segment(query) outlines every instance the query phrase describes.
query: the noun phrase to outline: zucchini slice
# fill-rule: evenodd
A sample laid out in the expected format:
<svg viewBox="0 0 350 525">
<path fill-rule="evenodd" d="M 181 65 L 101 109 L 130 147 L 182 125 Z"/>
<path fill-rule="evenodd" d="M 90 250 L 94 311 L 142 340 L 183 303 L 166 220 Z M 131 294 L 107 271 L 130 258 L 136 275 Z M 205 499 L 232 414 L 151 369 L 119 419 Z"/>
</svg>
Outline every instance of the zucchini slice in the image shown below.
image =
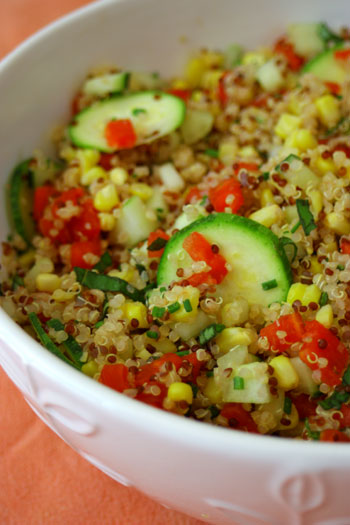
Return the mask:
<svg viewBox="0 0 350 525">
<path fill-rule="evenodd" d="M 346 72 L 340 61 L 335 58 L 334 52 L 343 48 L 343 45 L 337 45 L 321 53 L 305 64 L 301 72 L 310 72 L 320 79 L 326 82 L 332 82 L 342 84 L 345 80 Z"/>
<path fill-rule="evenodd" d="M 103 152 L 112 152 L 119 148 L 109 146 L 104 135 L 105 127 L 111 120 L 128 119 L 132 122 L 137 138 L 136 145 L 149 143 L 169 133 L 181 125 L 184 119 L 186 107 L 184 101 L 177 97 L 166 93 L 154 91 L 147 91 L 128 95 L 117 95 L 102 101 L 98 101 L 75 116 L 73 121 L 69 128 L 70 138 L 73 144 L 79 147 L 96 149 Z"/>
<path fill-rule="evenodd" d="M 33 174 L 30 166 L 32 159 L 27 159 L 16 166 L 10 177 L 7 188 L 7 207 L 10 225 L 11 229 L 21 236 L 29 245 L 35 233 L 35 223 L 32 216 L 33 200 Z"/>
<path fill-rule="evenodd" d="M 267 228 L 247 218 L 231 214 L 219 213 L 196 221 L 181 230 L 168 241 L 159 264 L 157 279 L 158 286 L 168 285 L 173 281 L 179 281 L 176 272 L 179 267 L 183 268 L 190 267 L 193 261 L 183 248 L 184 239 L 193 232 L 199 232 L 210 242 L 219 246 L 220 253 L 225 258 L 231 269 L 222 282 L 217 286 L 216 295 L 223 297 L 224 302 L 228 302 L 239 296 L 245 298 L 249 304 L 259 304 L 267 306 L 274 302 L 280 302 L 285 300 L 292 280 L 290 265 L 283 250 L 280 246 L 277 237 Z M 275 280 L 275 286 L 266 290 L 261 284 Z"/>
</svg>

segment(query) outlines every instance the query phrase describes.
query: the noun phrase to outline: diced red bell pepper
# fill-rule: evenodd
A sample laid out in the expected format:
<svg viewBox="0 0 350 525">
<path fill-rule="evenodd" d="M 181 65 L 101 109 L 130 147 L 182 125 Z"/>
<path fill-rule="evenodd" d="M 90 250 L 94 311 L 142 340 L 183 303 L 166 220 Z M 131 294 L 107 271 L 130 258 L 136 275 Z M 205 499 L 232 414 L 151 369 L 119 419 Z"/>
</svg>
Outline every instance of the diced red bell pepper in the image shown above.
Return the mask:
<svg viewBox="0 0 350 525">
<path fill-rule="evenodd" d="M 188 101 L 191 95 L 191 90 L 187 89 L 172 89 L 168 91 L 168 93 L 179 98 L 180 98 L 186 102 Z"/>
<path fill-rule="evenodd" d="M 283 352 L 289 348 L 291 344 L 300 341 L 303 336 L 305 331 L 303 321 L 299 312 L 279 317 L 275 322 L 263 328 L 260 332 L 260 336 L 267 337 L 271 350 Z M 281 338 L 278 337 L 278 332 L 285 332 L 285 336 Z"/>
<path fill-rule="evenodd" d="M 350 241 L 347 239 L 343 238 L 340 243 L 340 249 L 341 253 L 346 254 L 350 254 Z"/>
<path fill-rule="evenodd" d="M 344 49 L 339 49 L 335 51 L 334 52 L 334 57 L 338 60 L 342 60 L 342 61 L 346 60 L 350 58 L 350 49 L 348 48 Z"/>
<path fill-rule="evenodd" d="M 250 162 L 240 162 L 236 164 L 235 163 L 234 168 L 235 174 L 238 175 L 241 170 L 251 171 L 254 172 L 258 171 L 259 167 L 256 163 Z"/>
<path fill-rule="evenodd" d="M 287 42 L 285 38 L 280 38 L 276 43 L 274 47 L 274 52 L 277 54 L 282 54 L 286 58 L 289 68 L 293 71 L 299 71 L 304 63 L 304 58 L 295 53 L 294 47 L 291 43 Z"/>
<path fill-rule="evenodd" d="M 265 94 L 261 94 L 257 96 L 251 103 L 252 106 L 257 107 L 265 108 L 267 105 L 269 95 Z"/>
<path fill-rule="evenodd" d="M 101 256 L 101 243 L 99 239 L 94 239 L 96 240 L 72 242 L 71 246 L 70 261 L 72 267 L 78 267 L 87 269 L 91 269 L 94 265 L 87 262 L 84 257 L 86 254 L 91 253 L 97 256 Z"/>
<path fill-rule="evenodd" d="M 194 232 L 184 239 L 183 247 L 194 261 L 205 261 L 207 265 L 211 268 L 210 274 L 215 280 L 218 285 L 224 278 L 228 272 L 226 266 L 226 260 L 221 254 L 213 252 L 211 245 L 205 238 L 204 236 L 197 232 Z"/>
<path fill-rule="evenodd" d="M 258 429 L 257 426 L 249 412 L 244 409 L 241 404 L 235 403 L 226 403 L 221 411 L 221 416 L 227 418 L 231 427 L 237 429 L 246 431 L 254 433 L 258 433 Z"/>
<path fill-rule="evenodd" d="M 165 240 L 168 241 L 170 237 L 168 234 L 161 229 L 158 229 L 150 233 L 147 244 L 148 248 L 148 257 L 152 258 L 161 257 L 164 251 L 165 246 L 162 248 L 158 250 L 149 250 L 149 248 L 153 242 L 160 238 Z"/>
<path fill-rule="evenodd" d="M 312 370 L 319 370 L 321 374 L 321 381 L 332 387 L 340 384 L 345 370 L 349 360 L 349 352 L 341 341 L 329 330 L 316 320 L 305 322 L 305 331 L 302 339 L 303 345 L 299 354 L 301 360 Z M 323 363 L 319 364 L 318 359 L 323 358 L 327 361 L 325 367 Z"/>
<path fill-rule="evenodd" d="M 72 237 L 74 241 L 90 240 L 90 241 L 98 238 L 101 230 L 99 217 L 97 212 L 93 206 L 93 203 L 91 199 L 88 199 L 81 205 L 82 209 L 80 215 L 72 218 L 69 222 L 69 228 L 72 233 Z"/>
<path fill-rule="evenodd" d="M 195 352 L 193 352 L 183 357 L 183 361 L 188 362 L 192 365 L 192 369 L 191 374 L 190 374 L 186 377 L 182 379 L 185 382 L 191 382 L 195 383 L 198 376 L 200 372 L 201 368 L 205 363 L 198 360 L 197 356 Z"/>
<path fill-rule="evenodd" d="M 108 145 L 112 148 L 121 149 L 125 149 L 134 147 L 137 141 L 137 137 L 131 119 L 120 119 L 118 120 L 112 120 L 108 122 L 105 128 L 105 137 Z"/>
<path fill-rule="evenodd" d="M 202 197 L 200 190 L 199 191 L 198 187 L 192 187 L 188 192 L 185 198 L 185 204 L 191 204 L 196 202 L 200 200 Z"/>
<path fill-rule="evenodd" d="M 310 417 L 315 415 L 317 406 L 318 406 L 316 401 L 306 394 L 300 394 L 298 395 L 292 395 L 291 399 L 295 406 L 298 412 L 300 420 L 303 420 Z"/>
<path fill-rule="evenodd" d="M 136 375 L 135 380 L 135 386 L 142 386 L 150 381 L 152 377 L 159 372 L 163 364 L 167 362 L 171 362 L 175 367 L 177 371 L 182 363 L 182 358 L 174 353 L 168 353 L 150 363 L 143 365 Z"/>
<path fill-rule="evenodd" d="M 192 286 L 197 287 L 202 284 L 212 285 L 216 285 L 217 284 L 217 280 L 212 276 L 211 272 L 200 272 L 192 275 L 186 278 L 186 281 Z"/>
<path fill-rule="evenodd" d="M 59 244 L 67 244 L 71 242 L 71 233 L 69 228 L 65 227 L 59 230 L 55 227 L 54 222 L 43 217 L 39 220 L 38 227 L 39 225 L 39 230 L 44 237 L 51 239 L 54 243 Z M 55 231 L 55 234 L 51 233 Z"/>
<path fill-rule="evenodd" d="M 223 74 L 220 78 L 218 83 L 217 92 L 217 97 L 223 107 L 228 101 L 228 95 L 225 88 L 225 79 L 229 73 L 229 71 L 227 71 L 223 73 Z"/>
<path fill-rule="evenodd" d="M 39 187 L 35 189 L 34 195 L 33 214 L 34 219 L 37 221 L 41 218 L 43 214 L 45 209 L 49 203 L 50 197 L 56 193 L 56 191 L 53 186 L 48 185 L 44 185 Z"/>
<path fill-rule="evenodd" d="M 146 384 L 148 388 L 154 386 L 161 391 L 155 395 L 151 392 L 146 392 L 144 391 L 140 392 L 136 395 L 136 399 L 150 405 L 158 408 L 162 408 L 163 401 L 167 394 L 167 389 L 165 385 L 161 383 L 154 381 L 150 381 Z"/>
<path fill-rule="evenodd" d="M 323 430 L 320 434 L 320 441 L 337 442 L 349 442 L 350 438 L 344 433 L 338 430 L 333 429 L 329 429 L 327 430 Z"/>
<path fill-rule="evenodd" d="M 337 83 L 331 82 L 325 82 L 325 85 L 329 90 L 332 94 L 337 95 L 339 94 L 341 90 L 341 86 Z"/>
<path fill-rule="evenodd" d="M 57 213 L 59 209 L 65 206 L 70 201 L 73 205 L 77 205 L 79 200 L 84 194 L 84 190 L 81 188 L 72 188 L 63 192 L 53 201 L 51 209 L 53 216 L 62 220 L 58 213 Z"/>
<path fill-rule="evenodd" d="M 210 188 L 209 193 L 209 199 L 216 212 L 224 212 L 227 207 L 231 209 L 232 213 L 237 213 L 243 204 L 244 203 L 244 199 L 240 183 L 233 177 L 223 181 L 213 188 Z M 229 196 L 233 196 L 232 202 L 226 202 Z"/>
<path fill-rule="evenodd" d="M 130 387 L 128 379 L 128 368 L 123 364 L 119 363 L 117 364 L 105 364 L 102 369 L 99 381 L 105 385 L 119 392 L 122 392 Z"/>
</svg>

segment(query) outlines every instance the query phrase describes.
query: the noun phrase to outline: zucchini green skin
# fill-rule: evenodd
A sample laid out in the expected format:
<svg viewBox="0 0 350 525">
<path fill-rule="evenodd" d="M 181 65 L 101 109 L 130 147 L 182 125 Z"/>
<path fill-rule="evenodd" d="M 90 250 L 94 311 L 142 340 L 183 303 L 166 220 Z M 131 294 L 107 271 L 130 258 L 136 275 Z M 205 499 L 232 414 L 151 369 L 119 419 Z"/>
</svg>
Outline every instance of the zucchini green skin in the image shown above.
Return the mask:
<svg viewBox="0 0 350 525">
<path fill-rule="evenodd" d="M 174 235 L 168 242 L 160 261 L 157 277 L 157 286 L 168 285 L 173 281 L 177 281 L 176 271 L 180 267 L 185 268 L 190 266 L 193 261 L 182 247 L 185 238 L 193 232 L 199 232 L 211 243 L 218 244 L 220 252 L 232 268 L 217 289 L 216 294 L 222 297 L 226 303 L 239 296 L 245 298 L 249 304 L 261 304 L 267 306 L 274 302 L 281 302 L 285 300 L 292 281 L 292 275 L 290 265 L 283 249 L 280 245 L 277 237 L 267 228 L 247 218 L 232 214 L 218 213 L 196 221 L 192 223 Z M 263 290 L 262 283 L 273 279 L 277 281 L 277 287 L 269 290 Z"/>
<path fill-rule="evenodd" d="M 77 114 L 68 129 L 69 136 L 73 144 L 82 148 L 92 148 L 104 152 L 111 153 L 119 148 L 109 146 L 104 135 L 105 126 L 113 119 L 130 119 L 133 125 L 137 136 L 137 145 L 149 143 L 169 133 L 180 126 L 184 120 L 186 111 L 186 105 L 180 98 L 163 92 L 153 91 L 147 91 L 127 95 L 119 94 L 97 102 Z M 144 113 L 136 115 L 132 112 L 136 109 L 146 109 Z"/>
<path fill-rule="evenodd" d="M 9 179 L 7 191 L 7 206 L 10 225 L 13 230 L 18 233 L 29 245 L 35 233 L 35 223 L 32 215 L 33 197 L 33 175 L 30 166 L 32 159 L 27 159 L 16 166 Z"/>
<path fill-rule="evenodd" d="M 334 51 L 340 50 L 344 48 L 343 44 L 339 44 L 319 54 L 312 59 L 304 65 L 302 69 L 302 73 L 310 72 L 320 79 L 327 82 L 332 82 L 342 84 L 345 79 L 345 69 L 341 65 L 334 57 Z"/>
</svg>

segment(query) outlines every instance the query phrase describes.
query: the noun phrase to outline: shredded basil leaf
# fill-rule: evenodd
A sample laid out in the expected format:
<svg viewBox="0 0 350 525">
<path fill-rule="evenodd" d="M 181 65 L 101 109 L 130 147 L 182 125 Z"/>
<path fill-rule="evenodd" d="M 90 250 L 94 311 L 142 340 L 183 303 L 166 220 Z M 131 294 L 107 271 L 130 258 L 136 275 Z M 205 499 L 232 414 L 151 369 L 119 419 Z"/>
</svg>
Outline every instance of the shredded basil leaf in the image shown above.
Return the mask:
<svg viewBox="0 0 350 525">
<path fill-rule="evenodd" d="M 107 292 L 119 292 L 132 299 L 135 301 L 139 301 L 144 302 L 145 298 L 145 290 L 139 290 L 125 280 L 115 277 L 96 273 L 92 271 L 77 267 L 74 267 L 74 271 L 78 282 L 90 289 L 98 289 Z"/>
<path fill-rule="evenodd" d="M 218 158 L 218 150 L 210 148 L 209 148 L 205 150 L 204 153 L 209 156 L 213 158 Z"/>
<path fill-rule="evenodd" d="M 106 251 L 101 257 L 99 262 L 94 266 L 94 269 L 98 270 L 98 272 L 103 273 L 108 267 L 112 266 L 113 262 L 111 257 L 108 251 Z"/>
<path fill-rule="evenodd" d="M 327 24 L 323 22 L 319 24 L 317 34 L 318 32 L 318 36 L 322 39 L 325 44 L 327 44 L 330 42 L 337 44 L 341 43 L 344 41 L 340 36 L 336 34 L 329 28 Z"/>
<path fill-rule="evenodd" d="M 342 404 L 348 402 L 350 399 L 350 393 L 343 391 L 334 391 L 333 394 L 326 399 L 318 402 L 325 410 L 335 409 L 339 410 L 341 408 Z"/>
<path fill-rule="evenodd" d="M 16 290 L 18 287 L 23 286 L 24 286 L 24 283 L 23 278 L 22 278 L 17 274 L 15 274 L 12 279 L 12 286 L 13 290 Z"/>
<path fill-rule="evenodd" d="M 81 357 L 83 353 L 82 347 L 80 345 L 73 336 L 69 335 L 68 334 L 68 338 L 61 343 L 74 363 L 80 368 L 82 367 Z M 57 319 L 50 319 L 46 324 L 57 331 L 64 331 L 64 326 L 62 322 Z"/>
<path fill-rule="evenodd" d="M 308 437 L 312 439 L 313 440 L 319 440 L 320 438 L 320 432 L 318 431 L 313 431 L 311 430 L 309 422 L 307 418 L 306 417 L 305 422 L 304 422 Z"/>
<path fill-rule="evenodd" d="M 292 410 L 292 401 L 290 397 L 286 396 L 285 395 L 284 404 L 284 409 L 283 409 L 285 414 L 290 415 Z"/>
<path fill-rule="evenodd" d="M 164 248 L 167 243 L 167 240 L 161 237 L 159 237 L 153 241 L 148 247 L 147 250 L 150 251 L 157 251 L 163 248 Z"/>
<path fill-rule="evenodd" d="M 350 386 L 350 365 L 349 365 L 346 370 L 343 376 L 342 380 L 342 384 L 346 386 Z"/>
<path fill-rule="evenodd" d="M 315 223 L 313 215 L 309 208 L 309 204 L 308 200 L 301 199 L 297 199 L 296 202 L 297 210 L 300 221 L 303 229 L 306 235 L 308 235 L 317 227 Z"/>
</svg>

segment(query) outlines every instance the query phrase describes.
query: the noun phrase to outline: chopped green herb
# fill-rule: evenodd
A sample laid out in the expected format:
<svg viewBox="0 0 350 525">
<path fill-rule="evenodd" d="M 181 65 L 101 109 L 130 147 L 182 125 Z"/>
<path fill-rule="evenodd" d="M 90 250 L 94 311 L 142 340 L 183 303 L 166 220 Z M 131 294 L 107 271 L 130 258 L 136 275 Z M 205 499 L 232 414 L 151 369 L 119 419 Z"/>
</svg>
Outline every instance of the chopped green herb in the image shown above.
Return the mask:
<svg viewBox="0 0 350 525">
<path fill-rule="evenodd" d="M 167 308 L 169 313 L 171 313 L 171 314 L 179 310 L 181 306 L 179 302 L 177 300 L 177 302 L 170 304 Z"/>
<path fill-rule="evenodd" d="M 193 309 L 191 303 L 189 299 L 185 299 L 183 302 L 183 305 L 186 312 L 191 312 Z"/>
<path fill-rule="evenodd" d="M 279 240 L 279 246 L 284 252 L 290 263 L 294 262 L 295 259 L 297 255 L 297 250 L 298 250 L 296 245 L 290 238 L 286 237 L 281 237 Z"/>
<path fill-rule="evenodd" d="M 262 283 L 262 289 L 266 291 L 277 287 L 278 285 L 276 279 L 271 279 L 273 280 L 266 281 Z"/>
<path fill-rule="evenodd" d="M 225 325 L 221 324 L 215 324 L 215 323 L 210 325 L 201 331 L 199 335 L 199 342 L 201 345 L 205 345 L 207 343 L 212 339 L 225 328 Z"/>
<path fill-rule="evenodd" d="M 136 264 L 136 269 L 138 270 L 139 274 L 144 273 L 142 272 L 146 271 L 146 267 L 144 265 L 140 264 Z"/>
<path fill-rule="evenodd" d="M 148 251 L 158 251 L 163 248 L 164 248 L 167 243 L 167 240 L 161 237 L 159 237 L 153 241 L 148 247 Z"/>
<path fill-rule="evenodd" d="M 71 366 L 78 369 L 77 365 L 64 356 L 64 355 L 51 339 L 46 333 L 42 326 L 40 321 L 36 313 L 32 312 L 28 314 L 29 320 L 38 338 L 42 344 L 48 350 L 52 353 Z"/>
<path fill-rule="evenodd" d="M 214 371 L 212 370 L 210 370 L 206 372 L 206 377 L 213 377 L 214 375 Z"/>
<path fill-rule="evenodd" d="M 208 200 L 208 196 L 206 195 L 204 195 L 201 200 L 199 204 L 202 206 L 206 205 L 206 204 Z"/>
<path fill-rule="evenodd" d="M 198 386 L 192 383 L 190 383 L 190 385 L 192 389 L 193 394 L 193 398 L 196 398 L 198 391 Z"/>
<path fill-rule="evenodd" d="M 349 365 L 346 370 L 343 376 L 342 380 L 342 384 L 346 386 L 350 386 L 350 365 Z"/>
<path fill-rule="evenodd" d="M 330 41 L 331 42 L 335 44 L 343 43 L 343 39 L 338 35 L 331 31 L 331 30 L 326 23 L 320 23 L 318 27 L 318 35 L 327 45 Z"/>
<path fill-rule="evenodd" d="M 350 399 L 350 393 L 343 391 L 334 391 L 333 394 L 324 400 L 319 402 L 319 403 L 323 409 L 327 410 L 334 409 L 338 410 L 341 408 L 342 404 L 348 402 Z"/>
<path fill-rule="evenodd" d="M 182 350 L 184 351 L 180 351 L 176 352 L 176 355 L 180 356 L 184 356 L 189 355 L 190 351 L 188 350 Z"/>
<path fill-rule="evenodd" d="M 68 337 L 62 344 L 69 356 L 76 365 L 81 368 L 82 364 L 81 359 L 83 353 L 83 349 L 73 336 L 68 335 Z M 50 319 L 47 323 L 48 326 L 52 328 L 56 331 L 64 331 L 65 328 L 62 322 L 57 319 Z"/>
<path fill-rule="evenodd" d="M 147 337 L 151 338 L 152 339 L 158 339 L 159 337 L 159 336 L 158 332 L 150 330 L 146 332 Z"/>
<path fill-rule="evenodd" d="M 17 274 L 15 274 L 12 279 L 12 286 L 13 290 L 16 290 L 18 287 L 23 286 L 24 286 L 24 283 L 23 278 L 22 278 Z"/>
<path fill-rule="evenodd" d="M 345 266 L 340 264 L 337 266 L 337 268 L 338 270 L 343 271 L 345 268 Z"/>
<path fill-rule="evenodd" d="M 143 114 L 147 112 L 145 109 L 141 108 L 136 108 L 132 110 L 132 114 L 135 116 L 137 116 L 141 114 Z"/>
<path fill-rule="evenodd" d="M 292 229 L 291 227 L 291 233 L 295 233 L 297 230 L 301 225 L 300 219 L 293 227 Z"/>
<path fill-rule="evenodd" d="M 305 235 L 309 235 L 313 229 L 314 230 L 317 227 L 315 223 L 313 215 L 309 208 L 309 204 L 308 200 L 301 199 L 297 199 L 296 202 L 297 210 L 300 221 L 305 234 Z"/>
<path fill-rule="evenodd" d="M 322 292 L 320 297 L 319 304 L 321 306 L 323 306 L 327 304 L 328 300 L 328 293 L 326 292 Z"/>
<path fill-rule="evenodd" d="M 90 289 L 98 289 L 107 292 L 119 292 L 132 299 L 135 301 L 139 301 L 144 302 L 145 296 L 145 290 L 139 290 L 126 281 L 120 278 L 96 273 L 96 272 L 77 267 L 74 267 L 74 271 L 78 282 Z"/>
<path fill-rule="evenodd" d="M 102 320 L 98 321 L 95 325 L 96 330 L 97 329 L 101 327 L 104 323 L 104 320 Z"/>
<path fill-rule="evenodd" d="M 309 422 L 307 418 L 306 417 L 305 422 L 304 422 L 308 437 L 313 440 L 319 440 L 320 438 L 320 432 L 318 431 L 313 431 L 311 430 Z"/>
<path fill-rule="evenodd" d="M 233 386 L 235 390 L 243 390 L 245 386 L 244 385 L 244 378 L 240 376 L 235 376 L 233 379 Z"/>
<path fill-rule="evenodd" d="M 263 180 L 265 180 L 265 181 L 269 179 L 269 174 L 270 176 L 269 172 L 263 172 L 262 175 Z"/>
<path fill-rule="evenodd" d="M 166 311 L 167 310 L 163 307 L 159 307 L 155 306 L 152 310 L 152 316 L 155 318 L 162 318 L 164 315 Z"/>
<path fill-rule="evenodd" d="M 284 413 L 288 415 L 290 415 L 292 410 L 292 401 L 290 397 L 286 396 L 285 395 L 284 404 Z"/>
<path fill-rule="evenodd" d="M 220 414 L 220 410 L 214 405 L 213 405 L 209 407 L 209 409 L 211 413 L 211 419 L 215 418 Z"/>
<path fill-rule="evenodd" d="M 113 262 L 111 257 L 108 251 L 107 251 L 101 256 L 100 260 L 94 267 L 98 272 L 103 273 L 108 267 L 112 266 Z"/>
<path fill-rule="evenodd" d="M 205 150 L 204 153 L 209 156 L 213 158 L 218 158 L 218 150 L 210 148 L 209 148 Z"/>
</svg>

